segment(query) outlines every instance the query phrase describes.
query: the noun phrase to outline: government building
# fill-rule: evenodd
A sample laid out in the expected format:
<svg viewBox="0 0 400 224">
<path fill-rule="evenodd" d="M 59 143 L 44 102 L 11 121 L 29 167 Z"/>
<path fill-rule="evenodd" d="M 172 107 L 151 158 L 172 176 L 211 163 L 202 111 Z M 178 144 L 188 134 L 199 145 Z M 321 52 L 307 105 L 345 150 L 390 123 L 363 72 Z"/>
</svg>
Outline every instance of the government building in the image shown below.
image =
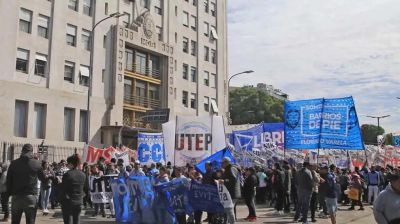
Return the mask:
<svg viewBox="0 0 400 224">
<path fill-rule="evenodd" d="M 12 159 L 18 154 L 23 143 L 33 143 L 37 149 L 40 144 L 47 146 L 48 158 L 53 160 L 70 155 L 73 149 L 81 149 L 87 141 L 96 147 L 118 146 L 122 144 L 132 148 L 136 148 L 137 132 L 161 132 L 161 123 L 148 121 L 149 112 L 165 111 L 171 121 L 178 115 L 188 115 L 225 114 L 227 101 L 227 3 L 223 0 L 17 0 L 0 2 L 1 23 L 0 52 L 0 154 L 1 160 Z M 88 94 L 90 102 L 88 111 Z"/>
</svg>

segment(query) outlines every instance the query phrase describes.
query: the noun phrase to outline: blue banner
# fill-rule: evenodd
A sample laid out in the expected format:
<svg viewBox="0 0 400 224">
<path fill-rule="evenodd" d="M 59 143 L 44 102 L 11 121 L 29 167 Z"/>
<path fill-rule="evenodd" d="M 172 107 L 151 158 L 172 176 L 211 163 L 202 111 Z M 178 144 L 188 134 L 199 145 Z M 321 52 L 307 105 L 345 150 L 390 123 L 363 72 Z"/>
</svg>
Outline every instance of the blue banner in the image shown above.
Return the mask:
<svg viewBox="0 0 400 224">
<path fill-rule="evenodd" d="M 206 162 L 211 162 L 214 170 L 221 169 L 222 160 L 225 156 L 226 157 L 230 158 L 232 163 L 235 163 L 235 160 L 233 156 L 228 148 L 223 149 L 213 154 L 207 158 L 201 161 L 196 165 L 195 166 L 196 170 L 202 173 L 203 174 L 207 173 L 206 172 L 205 166 Z"/>
<path fill-rule="evenodd" d="M 190 202 L 194 211 L 204 211 L 212 213 L 222 213 L 224 212 L 224 208 L 220 201 L 220 198 L 217 186 L 205 184 L 195 183 L 197 182 L 192 181 L 190 190 L 189 199 Z"/>
<path fill-rule="evenodd" d="M 285 134 L 284 143 L 286 149 L 337 149 L 360 150 L 364 150 L 360 128 L 352 96 L 347 98 L 325 99 L 317 99 L 297 101 L 289 101 L 285 102 Z"/>
<path fill-rule="evenodd" d="M 124 177 L 120 177 L 112 180 L 111 185 L 114 197 L 113 198 L 114 205 L 115 209 L 116 221 L 119 223 L 127 223 L 132 221 L 132 217 L 130 215 L 129 200 L 130 202 L 130 191 L 127 185 L 126 181 Z"/>
<path fill-rule="evenodd" d="M 233 131 L 230 137 L 230 141 L 234 146 L 236 150 L 240 150 L 253 151 L 254 148 L 260 149 L 267 148 L 272 148 L 274 145 L 282 149 L 283 149 L 284 145 L 284 123 L 262 123 L 247 130 Z"/>
<path fill-rule="evenodd" d="M 163 138 L 162 133 L 139 133 L 138 136 L 138 158 L 141 163 L 142 164 L 146 165 L 150 165 L 153 163 L 165 163 L 166 159 L 165 150 L 163 142 Z"/>
<path fill-rule="evenodd" d="M 394 146 L 400 147 L 400 136 L 393 136 L 393 140 Z"/>
<path fill-rule="evenodd" d="M 189 180 L 185 178 L 178 178 L 171 181 L 172 182 L 167 182 L 156 186 L 156 190 L 163 194 L 166 199 L 164 203 L 167 209 L 170 214 L 192 214 L 193 210 L 189 201 Z"/>
</svg>

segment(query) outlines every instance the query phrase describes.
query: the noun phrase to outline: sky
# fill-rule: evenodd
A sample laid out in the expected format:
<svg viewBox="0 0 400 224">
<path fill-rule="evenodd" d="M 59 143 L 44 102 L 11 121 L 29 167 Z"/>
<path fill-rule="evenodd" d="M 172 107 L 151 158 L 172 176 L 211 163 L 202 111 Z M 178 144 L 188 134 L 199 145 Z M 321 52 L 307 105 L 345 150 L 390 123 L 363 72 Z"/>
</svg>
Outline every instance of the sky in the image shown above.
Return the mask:
<svg viewBox="0 0 400 224">
<path fill-rule="evenodd" d="M 400 96 L 400 5 L 398 0 L 228 0 L 228 8 L 229 74 L 233 74 L 250 69 L 256 73 L 238 76 L 231 81 L 231 86 L 254 85 L 260 82 L 269 84 L 289 94 L 290 100 L 326 97 L 327 98 L 353 96 L 356 104 L 357 113 L 361 124 L 377 124 L 377 120 L 365 116 L 368 115 L 376 116 L 387 115 L 392 116 L 381 120 L 381 126 L 388 132 L 400 132 L 400 100 L 395 98 Z"/>
</svg>

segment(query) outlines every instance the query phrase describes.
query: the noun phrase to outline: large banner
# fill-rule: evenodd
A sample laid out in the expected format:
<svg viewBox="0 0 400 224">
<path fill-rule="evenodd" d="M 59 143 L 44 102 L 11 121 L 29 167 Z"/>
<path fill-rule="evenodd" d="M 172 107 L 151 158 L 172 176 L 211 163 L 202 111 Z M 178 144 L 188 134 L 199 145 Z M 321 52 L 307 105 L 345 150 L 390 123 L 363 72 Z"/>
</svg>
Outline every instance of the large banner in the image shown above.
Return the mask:
<svg viewBox="0 0 400 224">
<path fill-rule="evenodd" d="M 177 119 L 175 129 L 163 129 L 164 136 L 172 136 L 171 132 L 174 133 L 175 139 L 174 144 L 169 143 L 165 145 L 167 152 L 172 152 L 170 148 L 174 148 L 174 165 L 179 166 L 184 166 L 188 163 L 192 164 L 196 164 L 213 153 L 226 147 L 225 136 L 222 118 L 221 116 L 212 116 L 206 115 L 204 116 L 177 116 Z"/>
<path fill-rule="evenodd" d="M 139 133 L 138 136 L 138 158 L 141 164 L 146 165 L 150 165 L 153 163 L 161 163 L 165 164 L 166 162 L 166 158 L 164 146 L 162 133 Z"/>
<path fill-rule="evenodd" d="M 360 150 L 364 150 L 360 128 L 352 96 L 347 98 L 325 99 L 319 99 L 296 101 L 289 101 L 285 102 L 285 137 L 284 141 L 286 149 L 339 149 Z"/>
<path fill-rule="evenodd" d="M 124 165 L 126 166 L 130 164 L 130 158 L 131 150 L 128 148 L 123 146 L 122 148 L 118 148 L 116 149 L 110 146 L 111 147 L 105 148 L 95 148 L 94 146 L 90 145 L 89 146 L 85 146 L 83 154 L 83 162 L 85 162 L 89 164 L 90 165 L 96 164 L 100 158 L 104 158 L 106 164 L 109 163 L 112 158 L 118 159 L 122 159 L 124 161 Z"/>
<path fill-rule="evenodd" d="M 393 143 L 395 146 L 400 147 L 400 135 L 396 136 L 393 136 Z"/>
<path fill-rule="evenodd" d="M 113 196 L 111 189 L 111 182 L 113 178 L 116 178 L 116 176 L 105 176 L 99 177 L 93 176 L 89 176 L 89 186 L 91 201 L 96 204 L 97 203 L 109 203 Z"/>
<path fill-rule="evenodd" d="M 192 215 L 194 210 L 216 213 L 224 213 L 224 207 L 234 207 L 231 198 L 225 186 L 222 185 L 218 186 L 207 185 L 194 182 L 189 182 L 189 179 L 183 178 L 178 178 L 171 181 L 154 186 L 151 183 L 150 177 L 129 176 L 128 178 L 120 177 L 113 179 L 111 184 L 113 193 L 113 198 L 117 223 L 152 224 L 170 224 L 175 223 L 175 214 L 187 214 Z"/>
</svg>

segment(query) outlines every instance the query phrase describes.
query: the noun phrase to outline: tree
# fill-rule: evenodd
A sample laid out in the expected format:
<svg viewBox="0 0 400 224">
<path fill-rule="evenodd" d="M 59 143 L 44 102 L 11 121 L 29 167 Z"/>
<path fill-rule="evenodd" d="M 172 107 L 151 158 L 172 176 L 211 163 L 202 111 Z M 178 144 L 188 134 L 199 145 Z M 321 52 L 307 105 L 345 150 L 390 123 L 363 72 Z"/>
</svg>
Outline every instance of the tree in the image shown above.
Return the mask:
<svg viewBox="0 0 400 224">
<path fill-rule="evenodd" d="M 363 124 L 361 127 L 362 134 L 363 138 L 365 144 L 377 144 L 377 137 L 378 135 L 382 135 L 386 132 L 385 131 L 382 127 L 375 126 L 377 125 L 367 124 Z"/>
<path fill-rule="evenodd" d="M 283 122 L 284 106 L 284 101 L 275 98 L 269 95 L 265 92 L 251 87 L 243 87 L 230 92 L 229 94 L 230 116 L 232 120 L 232 124 L 247 124 L 249 123 L 254 124 L 262 122 Z"/>
</svg>

